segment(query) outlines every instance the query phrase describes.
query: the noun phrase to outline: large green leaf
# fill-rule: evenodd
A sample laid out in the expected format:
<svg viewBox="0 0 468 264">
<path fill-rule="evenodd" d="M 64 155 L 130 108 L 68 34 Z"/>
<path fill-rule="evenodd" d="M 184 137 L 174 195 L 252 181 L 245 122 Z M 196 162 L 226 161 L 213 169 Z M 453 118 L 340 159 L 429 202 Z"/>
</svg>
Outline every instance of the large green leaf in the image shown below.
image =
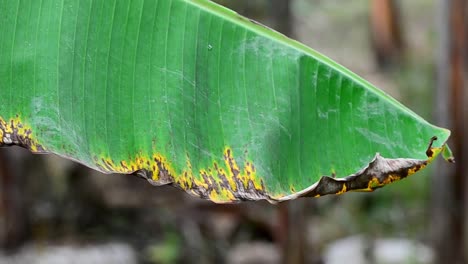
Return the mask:
<svg viewBox="0 0 468 264">
<path fill-rule="evenodd" d="M 371 190 L 414 173 L 428 164 L 444 147 L 450 131 L 432 125 L 393 99 L 351 72 L 316 51 L 206 0 L 93 0 L 36 0 L 32 1 L 0 0 L 0 145 L 23 145 L 34 152 L 49 152 L 73 159 L 102 172 L 137 173 L 156 185 L 172 183 L 193 194 L 219 202 L 265 199 L 279 201 L 305 196 L 316 196 L 353 190 Z M 432 147 L 428 144 L 434 136 L 438 138 Z"/>
</svg>

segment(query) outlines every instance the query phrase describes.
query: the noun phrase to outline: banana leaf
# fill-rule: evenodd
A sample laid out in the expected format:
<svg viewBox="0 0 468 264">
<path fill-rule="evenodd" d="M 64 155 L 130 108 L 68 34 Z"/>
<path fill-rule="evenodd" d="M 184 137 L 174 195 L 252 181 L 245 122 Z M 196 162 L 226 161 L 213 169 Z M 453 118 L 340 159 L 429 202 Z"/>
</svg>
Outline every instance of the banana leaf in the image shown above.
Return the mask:
<svg viewBox="0 0 468 264">
<path fill-rule="evenodd" d="M 317 51 L 207 0 L 36 0 L 32 1 L 0 0 L 0 134 L 0 146 L 20 145 L 36 153 L 53 153 L 76 161 L 104 173 L 137 174 L 155 185 L 172 184 L 194 195 L 220 203 L 236 201 L 265 199 L 273 203 L 301 197 L 337 194 L 352 190 L 371 191 L 421 170 L 441 152 L 450 158 L 450 151 L 446 145 L 450 131 L 432 125 L 385 93 Z"/>
</svg>

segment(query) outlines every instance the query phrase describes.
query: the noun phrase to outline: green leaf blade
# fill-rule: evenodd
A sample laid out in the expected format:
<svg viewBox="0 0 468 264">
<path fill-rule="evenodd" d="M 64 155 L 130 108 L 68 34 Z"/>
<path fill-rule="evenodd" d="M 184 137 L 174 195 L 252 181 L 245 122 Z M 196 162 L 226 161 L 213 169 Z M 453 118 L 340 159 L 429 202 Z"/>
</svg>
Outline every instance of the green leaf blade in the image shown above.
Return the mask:
<svg viewBox="0 0 468 264">
<path fill-rule="evenodd" d="M 9 1 L 0 7 L 0 15 L 6 18 L 1 22 L 0 67 L 0 144 L 19 144 L 38 152 L 50 152 L 73 159 L 103 172 L 138 173 L 146 177 L 154 184 L 173 184 L 193 194 L 219 202 L 265 199 L 276 201 L 310 195 L 314 196 L 356 189 L 370 190 L 407 176 L 427 165 L 444 147 L 450 131 L 431 125 L 392 98 L 341 66 L 313 50 L 208 1 L 197 0 L 135 1 L 111 1 L 43 0 L 40 7 L 34 8 L 22 1 Z M 380 170 L 383 178 L 371 177 L 367 172 L 357 173 L 364 168 L 373 169 L 389 163 L 392 170 Z M 435 154 L 427 158 L 426 152 L 430 139 L 435 136 L 439 139 L 432 146 Z"/>
</svg>

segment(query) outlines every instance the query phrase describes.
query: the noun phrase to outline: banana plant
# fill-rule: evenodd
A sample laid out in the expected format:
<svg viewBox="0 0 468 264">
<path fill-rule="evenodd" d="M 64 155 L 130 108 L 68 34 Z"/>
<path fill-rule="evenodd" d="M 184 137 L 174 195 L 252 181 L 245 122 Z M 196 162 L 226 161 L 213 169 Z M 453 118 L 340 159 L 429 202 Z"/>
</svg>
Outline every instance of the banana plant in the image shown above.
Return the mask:
<svg viewBox="0 0 468 264">
<path fill-rule="evenodd" d="M 220 203 L 265 199 L 271 202 L 279 202 L 300 197 L 315 197 L 352 191 L 370 191 L 413 174 L 426 166 L 441 152 L 447 160 L 453 160 L 446 142 L 451 131 L 432 125 L 391 97 L 347 69 L 309 47 L 207 0 L 40 0 L 34 1 L 0 0 L 0 146 L 20 145 L 36 153 L 52 153 L 75 161 L 104 173 L 137 174 L 155 185 L 171 184 L 194 195 Z"/>
</svg>

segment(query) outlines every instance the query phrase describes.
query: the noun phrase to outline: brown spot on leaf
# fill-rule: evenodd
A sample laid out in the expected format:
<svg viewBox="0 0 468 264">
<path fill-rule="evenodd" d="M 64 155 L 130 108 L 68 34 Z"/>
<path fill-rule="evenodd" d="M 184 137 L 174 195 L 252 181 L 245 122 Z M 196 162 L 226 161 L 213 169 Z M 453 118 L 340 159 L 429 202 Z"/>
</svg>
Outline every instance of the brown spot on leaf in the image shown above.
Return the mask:
<svg viewBox="0 0 468 264">
<path fill-rule="evenodd" d="M 28 149 L 33 152 L 45 152 L 46 150 L 33 136 L 32 128 L 22 123 L 21 119 L 17 114 L 16 117 L 11 119 L 7 121 L 0 117 L 0 146 L 5 145 L 17 145 Z"/>
</svg>

